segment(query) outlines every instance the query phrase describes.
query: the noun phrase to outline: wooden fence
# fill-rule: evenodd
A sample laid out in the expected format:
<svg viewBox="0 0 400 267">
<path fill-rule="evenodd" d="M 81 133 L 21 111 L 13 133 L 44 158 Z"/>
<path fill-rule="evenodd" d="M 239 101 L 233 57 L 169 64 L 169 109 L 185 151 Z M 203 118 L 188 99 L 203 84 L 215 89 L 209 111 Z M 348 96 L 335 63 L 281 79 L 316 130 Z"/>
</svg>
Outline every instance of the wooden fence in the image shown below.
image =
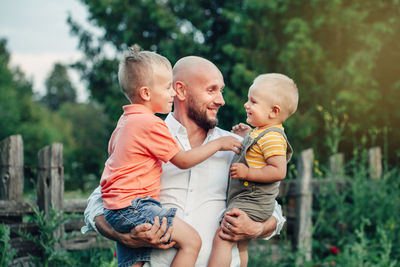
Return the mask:
<svg viewBox="0 0 400 267">
<path fill-rule="evenodd" d="M 57 237 L 62 237 L 66 233 L 73 238 L 63 239 L 61 248 L 67 250 L 83 250 L 94 247 L 110 247 L 112 242 L 98 236 L 94 231 L 83 236 L 79 229 L 84 225 L 83 213 L 87 203 L 87 199 L 64 200 L 64 186 L 62 144 L 57 143 L 44 147 L 38 152 L 37 171 L 37 202 L 23 200 L 24 168 L 23 143 L 21 135 L 14 135 L 0 142 L 0 223 L 6 223 L 11 229 L 11 246 L 19 251 L 14 264 L 23 264 L 29 262 L 28 254 L 39 255 L 41 250 L 17 235 L 18 230 L 34 233 L 38 232 L 37 226 L 22 221 L 24 215 L 33 213 L 32 206 L 37 206 L 48 216 L 51 208 L 66 213 L 75 213 L 82 214 L 81 218 L 68 221 L 53 234 Z M 288 220 L 286 228 L 288 232 L 292 234 L 295 246 L 304 252 L 306 261 L 311 259 L 312 223 L 312 194 L 320 182 L 328 181 L 344 175 L 344 158 L 343 154 L 330 156 L 330 166 L 332 177 L 323 179 L 313 179 L 313 149 L 308 149 L 299 154 L 297 166 L 298 176 L 296 180 L 285 181 L 281 183 L 280 192 L 280 197 L 286 196 L 293 200 L 288 203 L 295 203 L 284 206 L 284 214 Z M 382 175 L 381 154 L 380 148 L 376 147 L 369 150 L 370 177 L 378 178 Z"/>
</svg>

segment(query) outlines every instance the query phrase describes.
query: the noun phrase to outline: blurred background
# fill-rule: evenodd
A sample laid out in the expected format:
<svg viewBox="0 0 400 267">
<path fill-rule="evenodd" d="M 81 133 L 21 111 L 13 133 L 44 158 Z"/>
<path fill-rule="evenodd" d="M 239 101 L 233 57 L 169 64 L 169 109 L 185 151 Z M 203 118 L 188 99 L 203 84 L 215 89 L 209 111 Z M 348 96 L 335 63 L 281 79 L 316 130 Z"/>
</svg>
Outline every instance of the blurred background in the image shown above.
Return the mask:
<svg viewBox="0 0 400 267">
<path fill-rule="evenodd" d="M 307 1 L 285 0 L 268 1 L 258 0 L 141 0 L 23 1 L 3 1 L 0 13 L 0 140 L 12 134 L 22 134 L 25 149 L 26 177 L 32 177 L 25 186 L 27 193 L 34 188 L 36 154 L 39 148 L 54 142 L 61 142 L 64 146 L 65 188 L 74 196 L 87 196 L 98 184 L 107 155 L 107 141 L 127 101 L 120 91 L 117 78 L 118 61 L 122 51 L 132 44 L 139 44 L 143 49 L 155 51 L 167 57 L 173 65 L 182 56 L 195 55 L 204 57 L 215 63 L 223 73 L 226 86 L 224 93 L 226 104 L 219 112 L 220 127 L 229 130 L 234 124 L 245 121 L 246 115 L 243 106 L 247 98 L 247 91 L 254 78 L 261 73 L 278 72 L 293 78 L 299 88 L 300 98 L 298 110 L 284 125 L 295 152 L 295 159 L 302 150 L 312 147 L 315 155 L 314 176 L 324 177 L 327 173 L 328 156 L 340 152 L 344 153 L 349 173 L 359 175 L 353 159 L 360 156 L 365 149 L 376 146 L 381 147 L 385 180 L 377 188 L 383 197 L 391 198 L 392 203 L 399 200 L 398 166 L 400 155 L 400 112 L 398 104 L 400 97 L 400 0 L 377 1 L 367 0 L 340 1 L 311 0 Z M 378 221 L 382 223 L 382 229 L 398 227 L 387 223 L 387 213 L 379 215 L 379 220 L 364 224 L 373 226 L 375 245 L 379 244 Z M 355 229 L 364 222 L 359 216 L 350 231 L 356 241 Z M 336 223 L 329 238 L 344 245 L 347 241 L 339 241 L 332 237 L 339 234 Z M 389 243 L 400 244 L 398 230 Z M 388 257 L 394 256 L 400 249 L 390 247 Z M 396 209 L 387 203 L 386 212 L 396 213 Z M 296 171 L 289 171 L 288 179 L 296 178 Z M 365 184 L 365 192 L 371 192 L 370 184 Z M 288 169 L 295 170 L 294 159 Z M 338 200 L 328 195 L 329 202 Z M 320 230 L 321 237 L 329 230 Z M 342 205 L 348 203 L 350 199 L 344 199 Z M 342 215 L 342 219 L 349 217 L 348 213 Z M 319 257 L 324 258 L 325 254 L 320 252 Z"/>
<path fill-rule="evenodd" d="M 121 106 L 128 103 L 120 91 L 117 79 L 117 66 L 120 53 L 132 44 L 139 44 L 142 48 L 155 51 L 167 57 L 173 64 L 183 56 L 198 55 L 213 61 L 222 71 L 227 86 L 223 93 L 227 104 L 219 111 L 220 127 L 229 130 L 231 126 L 246 119 L 243 105 L 247 98 L 247 91 L 254 78 L 261 73 L 274 72 L 284 73 L 296 82 L 300 92 L 299 110 L 285 123 L 288 135 L 296 152 L 313 147 L 322 163 L 326 156 L 339 151 L 351 156 L 355 149 L 362 147 L 381 146 L 388 164 L 393 167 L 399 163 L 400 147 L 400 110 L 397 103 L 400 98 L 400 10 L 398 1 L 215 1 L 64 1 L 58 2 L 42 0 L 33 2 L 20 0 L 2 3 L 1 20 L 1 62 L 0 105 L 1 115 L 0 139 L 16 133 L 22 134 L 25 144 L 27 162 L 34 165 L 37 148 L 56 141 L 64 143 L 67 189 L 92 189 L 98 182 L 107 153 L 107 142 L 111 132 L 122 112 Z"/>
</svg>

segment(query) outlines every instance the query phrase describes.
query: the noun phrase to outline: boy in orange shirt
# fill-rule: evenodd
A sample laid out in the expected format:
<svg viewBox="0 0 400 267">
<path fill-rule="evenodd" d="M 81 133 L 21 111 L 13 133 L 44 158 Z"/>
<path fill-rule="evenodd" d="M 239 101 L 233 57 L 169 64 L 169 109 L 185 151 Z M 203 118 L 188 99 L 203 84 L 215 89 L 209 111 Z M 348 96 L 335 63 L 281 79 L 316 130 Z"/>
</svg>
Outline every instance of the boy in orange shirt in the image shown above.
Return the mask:
<svg viewBox="0 0 400 267">
<path fill-rule="evenodd" d="M 241 123 L 233 128 L 233 132 L 245 137 L 242 143 L 242 148 L 239 154 L 234 156 L 230 170 L 231 179 L 229 184 L 227 200 L 227 212 L 224 216 L 234 216 L 235 212 L 231 210 L 235 208 L 244 211 L 254 221 L 261 222 L 267 220 L 272 214 L 275 204 L 275 199 L 278 194 L 280 181 L 286 177 L 286 165 L 292 154 L 292 149 L 284 132 L 282 123 L 296 111 L 298 104 L 298 90 L 293 80 L 282 74 L 271 73 L 260 75 L 255 79 L 248 92 L 248 100 L 244 105 L 247 115 L 247 123 L 256 128 L 249 133 L 250 127 Z M 214 238 L 213 247 L 208 266 L 213 267 L 230 266 L 231 258 L 231 249 L 235 243 L 224 240 L 219 236 L 220 228 Z M 241 266 L 247 266 L 248 259 L 247 248 L 249 240 L 238 242 Z M 227 229 L 236 227 L 227 223 Z"/>
<path fill-rule="evenodd" d="M 168 226 L 174 226 L 172 234 L 172 241 L 176 242 L 178 251 L 171 266 L 194 266 L 201 246 L 201 240 L 197 232 L 189 225 L 175 216 L 176 209 L 163 209 L 158 200 L 158 195 L 161 187 L 160 178 L 162 170 L 162 162 L 170 162 L 182 169 L 189 168 L 205 160 L 219 150 L 231 150 L 237 153 L 241 145 L 240 141 L 233 137 L 223 137 L 188 151 L 182 151 L 179 145 L 172 136 L 163 120 L 154 115 L 154 113 L 167 113 L 171 111 L 175 94 L 172 84 L 172 68 L 170 62 L 164 57 L 156 53 L 147 51 L 140 51 L 139 47 L 133 46 L 124 56 L 119 66 L 118 76 L 120 85 L 124 93 L 132 104 L 123 107 L 124 113 L 120 118 L 109 142 L 109 157 L 106 162 L 100 183 L 105 210 L 105 218 L 112 227 L 119 232 L 126 233 L 136 226 L 145 223 L 153 223 L 156 216 L 160 219 L 166 217 Z M 142 266 L 144 261 L 149 261 L 151 248 L 139 248 L 133 249 L 117 243 L 118 266 Z"/>
</svg>

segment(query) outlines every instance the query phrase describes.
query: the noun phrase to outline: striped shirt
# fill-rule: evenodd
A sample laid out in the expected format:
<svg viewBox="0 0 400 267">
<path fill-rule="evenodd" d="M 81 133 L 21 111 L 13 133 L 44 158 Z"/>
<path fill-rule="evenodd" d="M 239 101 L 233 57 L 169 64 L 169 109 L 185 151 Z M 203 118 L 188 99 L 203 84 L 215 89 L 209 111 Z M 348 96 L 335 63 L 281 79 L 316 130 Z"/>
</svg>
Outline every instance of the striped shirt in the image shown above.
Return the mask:
<svg viewBox="0 0 400 267">
<path fill-rule="evenodd" d="M 276 132 L 268 132 L 262 137 L 247 151 L 246 155 L 246 159 L 248 163 L 251 168 L 261 168 L 267 165 L 266 161 L 269 157 L 274 156 L 286 156 L 287 147 L 287 143 L 284 137 L 280 133 Z M 263 129 L 254 129 L 250 134 L 251 138 L 256 138 L 260 133 L 269 128 L 274 127 L 284 129 L 282 125 L 276 125 Z"/>
</svg>

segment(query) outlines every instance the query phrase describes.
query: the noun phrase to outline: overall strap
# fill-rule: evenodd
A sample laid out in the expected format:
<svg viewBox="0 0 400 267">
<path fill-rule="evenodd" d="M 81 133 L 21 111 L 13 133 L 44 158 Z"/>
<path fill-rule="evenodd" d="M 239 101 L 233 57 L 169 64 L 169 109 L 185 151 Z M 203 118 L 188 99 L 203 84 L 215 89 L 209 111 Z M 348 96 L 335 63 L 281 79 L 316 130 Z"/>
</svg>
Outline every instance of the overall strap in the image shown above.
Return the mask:
<svg viewBox="0 0 400 267">
<path fill-rule="evenodd" d="M 289 162 L 292 156 L 293 152 L 293 150 L 291 146 L 285 133 L 281 128 L 276 127 L 272 127 L 270 128 L 269 128 L 260 133 L 256 138 L 254 138 L 252 145 L 256 144 L 260 138 L 261 138 L 266 134 L 270 132 L 277 132 L 281 134 L 284 138 L 286 140 L 287 146 L 287 151 L 286 156 L 287 162 Z"/>
</svg>

